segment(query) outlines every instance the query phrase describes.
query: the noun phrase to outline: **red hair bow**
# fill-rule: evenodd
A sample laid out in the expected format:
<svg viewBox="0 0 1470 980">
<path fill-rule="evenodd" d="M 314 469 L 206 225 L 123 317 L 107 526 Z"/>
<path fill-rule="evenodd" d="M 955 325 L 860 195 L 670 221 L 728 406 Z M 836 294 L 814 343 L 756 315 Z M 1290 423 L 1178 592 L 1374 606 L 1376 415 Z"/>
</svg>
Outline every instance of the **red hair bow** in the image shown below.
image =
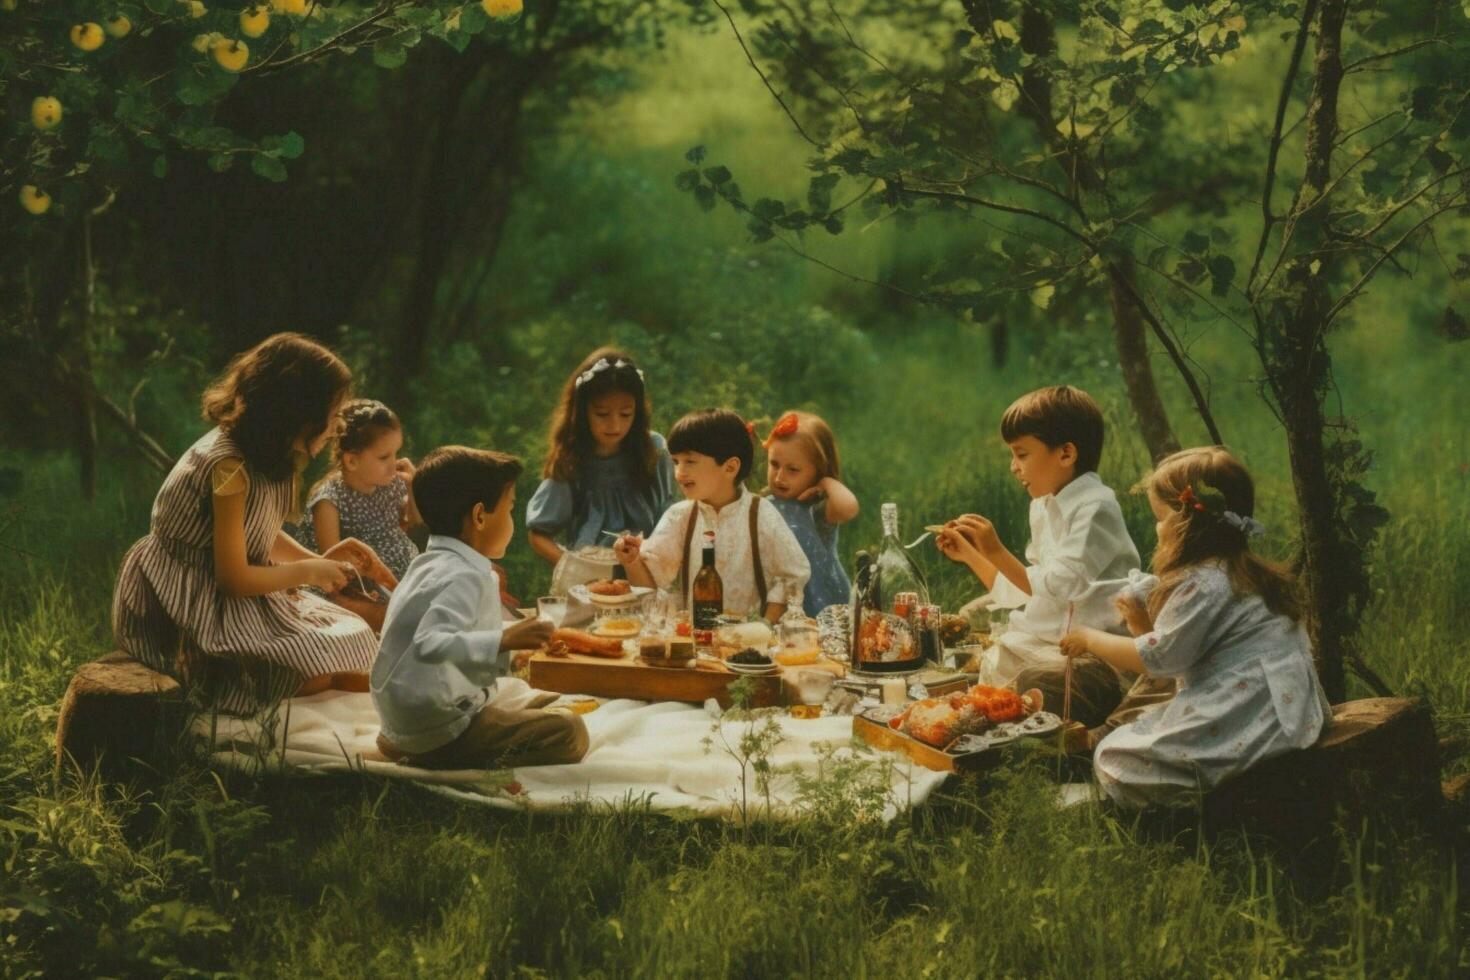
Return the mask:
<svg viewBox="0 0 1470 980">
<path fill-rule="evenodd" d="M 1188 486 L 1179 494 L 1178 499 L 1182 506 L 1202 513 L 1206 511 L 1205 505 L 1201 502 L 1197 500 L 1192 486 Z"/>
<path fill-rule="evenodd" d="M 775 440 L 794 434 L 798 430 L 799 421 L 797 415 L 794 411 L 788 411 L 779 419 L 764 443 L 764 447 L 768 450 Z"/>
</svg>

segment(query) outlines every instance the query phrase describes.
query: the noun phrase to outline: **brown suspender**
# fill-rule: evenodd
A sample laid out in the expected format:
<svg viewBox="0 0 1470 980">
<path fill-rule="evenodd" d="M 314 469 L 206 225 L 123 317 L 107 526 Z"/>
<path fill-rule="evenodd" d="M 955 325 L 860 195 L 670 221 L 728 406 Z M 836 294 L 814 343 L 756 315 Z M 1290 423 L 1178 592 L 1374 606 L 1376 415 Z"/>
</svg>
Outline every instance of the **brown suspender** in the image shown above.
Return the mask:
<svg viewBox="0 0 1470 980">
<path fill-rule="evenodd" d="M 752 548 L 752 560 L 755 582 L 760 602 L 760 614 L 764 616 L 767 603 L 768 591 L 763 566 L 759 542 L 758 527 L 758 516 L 761 500 L 760 496 L 753 496 L 749 516 L 749 525 Z"/>
<path fill-rule="evenodd" d="M 761 554 L 758 529 L 758 516 L 761 497 L 753 495 L 749 515 L 749 530 L 752 548 L 752 563 L 755 582 L 760 601 L 762 614 L 767 604 L 768 591 Z M 687 596 L 690 585 L 690 548 L 693 542 L 698 506 L 697 502 L 692 504 L 684 537 L 680 578 L 680 592 Z"/>
</svg>

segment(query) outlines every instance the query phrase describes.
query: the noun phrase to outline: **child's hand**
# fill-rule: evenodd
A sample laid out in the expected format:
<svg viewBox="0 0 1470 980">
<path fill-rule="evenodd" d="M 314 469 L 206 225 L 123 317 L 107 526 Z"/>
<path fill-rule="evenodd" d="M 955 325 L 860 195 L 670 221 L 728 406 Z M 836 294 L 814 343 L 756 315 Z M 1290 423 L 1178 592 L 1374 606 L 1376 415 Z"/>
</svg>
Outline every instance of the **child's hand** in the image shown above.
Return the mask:
<svg viewBox="0 0 1470 980">
<path fill-rule="evenodd" d="M 822 496 L 826 495 L 826 484 L 830 477 L 825 477 L 815 483 L 797 496 L 798 502 L 807 502 Z"/>
<path fill-rule="evenodd" d="M 1002 552 L 1004 548 L 991 521 L 979 515 L 973 514 L 966 514 L 951 522 L 978 552 L 989 561 Z"/>
<path fill-rule="evenodd" d="M 407 481 L 411 483 L 416 472 L 416 468 L 410 459 L 405 457 L 397 460 L 395 464 L 395 470 L 397 474 Z"/>
<path fill-rule="evenodd" d="M 356 538 L 345 538 L 324 553 L 322 557 L 344 562 L 368 579 L 391 588 L 396 588 L 398 584 L 396 576 L 385 566 L 372 548 Z"/>
<path fill-rule="evenodd" d="M 643 539 L 641 535 L 623 534 L 614 545 L 614 551 L 619 563 L 626 569 L 639 560 Z"/>
<path fill-rule="evenodd" d="M 329 594 L 336 593 L 346 586 L 349 580 L 355 578 L 353 566 L 343 562 L 325 558 L 305 559 L 298 563 L 305 577 L 304 585 L 317 588 Z"/>
<path fill-rule="evenodd" d="M 979 558 L 983 557 L 970 540 L 963 534 L 954 521 L 950 521 L 944 528 L 935 535 L 936 546 L 940 552 L 953 561 L 969 565 L 973 564 Z"/>
<path fill-rule="evenodd" d="M 1121 594 L 1114 599 L 1114 606 L 1132 635 L 1136 637 L 1152 631 L 1153 625 L 1145 604 L 1138 597 L 1128 594 Z"/>
<path fill-rule="evenodd" d="M 1061 653 L 1067 657 L 1074 657 L 1089 653 L 1090 629 L 1084 628 L 1075 630 L 1063 637 L 1060 642 Z"/>
<path fill-rule="evenodd" d="M 545 645 L 550 639 L 554 628 L 550 622 L 536 617 L 519 621 L 505 628 L 502 635 L 501 648 L 509 650 L 531 650 Z"/>
</svg>

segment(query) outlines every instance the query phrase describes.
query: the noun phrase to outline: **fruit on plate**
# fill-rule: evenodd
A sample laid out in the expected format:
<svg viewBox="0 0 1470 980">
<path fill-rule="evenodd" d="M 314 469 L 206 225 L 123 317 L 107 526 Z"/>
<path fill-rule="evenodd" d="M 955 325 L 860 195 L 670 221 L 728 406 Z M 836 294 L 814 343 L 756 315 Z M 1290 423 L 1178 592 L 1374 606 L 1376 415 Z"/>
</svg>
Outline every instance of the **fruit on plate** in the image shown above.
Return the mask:
<svg viewBox="0 0 1470 980">
<path fill-rule="evenodd" d="M 943 747 L 962 735 L 983 731 L 988 725 L 1020 720 L 1040 709 L 1039 691 L 1022 695 L 1010 689 L 978 684 L 968 690 L 942 697 L 922 699 L 911 704 L 906 710 L 889 721 L 890 727 L 904 732 L 916 739 L 937 747 Z"/>
</svg>

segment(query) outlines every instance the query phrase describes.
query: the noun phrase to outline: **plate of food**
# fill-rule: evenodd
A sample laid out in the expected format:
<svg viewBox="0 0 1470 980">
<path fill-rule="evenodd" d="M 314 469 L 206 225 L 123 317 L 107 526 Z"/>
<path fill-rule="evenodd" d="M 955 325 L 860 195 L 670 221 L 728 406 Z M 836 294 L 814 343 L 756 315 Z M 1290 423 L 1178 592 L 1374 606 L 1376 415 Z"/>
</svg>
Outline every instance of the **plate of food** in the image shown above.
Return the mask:
<svg viewBox="0 0 1470 980">
<path fill-rule="evenodd" d="M 619 608 L 639 603 L 655 590 L 649 587 L 635 586 L 626 580 L 603 579 L 576 586 L 569 590 L 571 595 L 578 600 L 609 608 Z"/>
<path fill-rule="evenodd" d="M 1039 691 L 1019 694 L 1013 690 L 976 685 L 968 690 L 945 696 L 925 698 L 911 703 L 903 711 L 888 721 L 889 727 L 936 748 L 945 748 L 970 735 L 983 735 L 989 748 L 1027 735 L 1042 735 L 1060 726 L 1051 724 L 1055 716 L 1040 711 Z M 976 744 L 976 739 L 966 744 Z"/>
<path fill-rule="evenodd" d="M 733 672 L 745 675 L 757 676 L 771 674 L 777 672 L 779 667 L 769 656 L 752 648 L 746 648 L 727 658 L 724 662 L 726 667 Z"/>
<path fill-rule="evenodd" d="M 594 635 L 605 638 L 630 639 L 638 636 L 642 631 L 643 624 L 639 619 L 632 617 L 617 617 L 600 620 L 591 631 Z"/>
</svg>

